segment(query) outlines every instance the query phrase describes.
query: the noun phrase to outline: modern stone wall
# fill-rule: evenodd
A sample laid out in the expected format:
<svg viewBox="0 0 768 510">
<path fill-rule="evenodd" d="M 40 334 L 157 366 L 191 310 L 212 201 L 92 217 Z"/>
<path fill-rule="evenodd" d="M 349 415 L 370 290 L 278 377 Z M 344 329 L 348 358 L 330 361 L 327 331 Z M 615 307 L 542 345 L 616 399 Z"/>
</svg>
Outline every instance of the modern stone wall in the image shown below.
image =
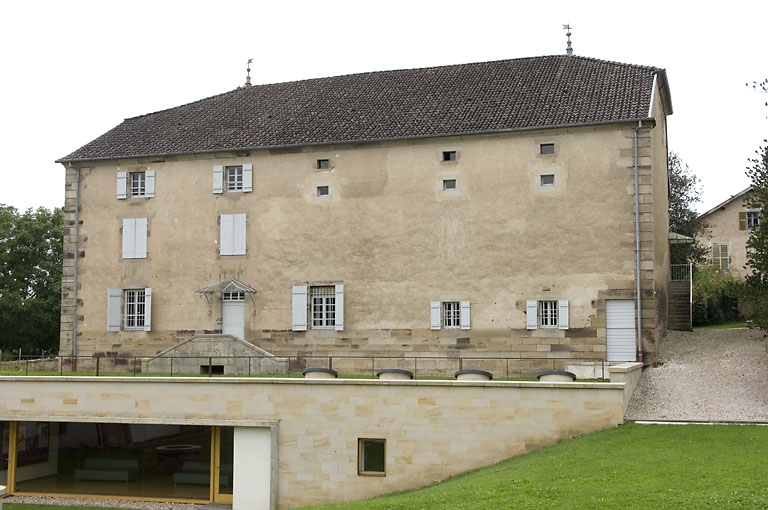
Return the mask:
<svg viewBox="0 0 768 510">
<path fill-rule="evenodd" d="M 384 381 L 375 380 L 231 379 L 186 378 L 0 377 L 0 420 L 199 424 L 241 427 L 272 427 L 277 437 L 276 501 L 279 509 L 309 504 L 361 499 L 425 485 L 526 452 L 621 423 L 626 397 L 624 383 L 465 382 L 442 380 Z M 359 476 L 357 472 L 358 438 L 386 439 L 386 477 Z"/>
</svg>

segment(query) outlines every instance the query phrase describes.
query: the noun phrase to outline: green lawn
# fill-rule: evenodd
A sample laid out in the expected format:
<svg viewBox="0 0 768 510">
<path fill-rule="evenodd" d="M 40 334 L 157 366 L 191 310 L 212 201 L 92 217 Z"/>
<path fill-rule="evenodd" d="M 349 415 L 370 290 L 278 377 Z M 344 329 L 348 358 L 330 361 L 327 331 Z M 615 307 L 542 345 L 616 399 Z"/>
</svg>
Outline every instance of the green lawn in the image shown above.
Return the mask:
<svg viewBox="0 0 768 510">
<path fill-rule="evenodd" d="M 456 477 L 426 488 L 362 502 L 308 507 L 317 510 L 407 510 L 592 509 L 745 509 L 768 508 L 768 426 L 750 425 L 643 425 L 631 424 L 591 434 Z M 63 507 L 5 504 L 3 510 L 81 510 L 74 507 Z"/>
<path fill-rule="evenodd" d="M 469 473 L 423 489 L 362 502 L 310 507 L 314 509 L 363 510 L 416 510 L 451 509 L 462 510 L 535 509 L 741 509 L 768 508 L 768 427 L 753 425 L 625 425 L 589 435 Z"/>
<path fill-rule="evenodd" d="M 738 321 L 736 322 L 731 322 L 727 323 L 710 325 L 706 326 L 696 327 L 695 330 L 701 330 L 724 329 L 729 329 L 746 328 L 746 325 L 744 321 Z"/>
</svg>

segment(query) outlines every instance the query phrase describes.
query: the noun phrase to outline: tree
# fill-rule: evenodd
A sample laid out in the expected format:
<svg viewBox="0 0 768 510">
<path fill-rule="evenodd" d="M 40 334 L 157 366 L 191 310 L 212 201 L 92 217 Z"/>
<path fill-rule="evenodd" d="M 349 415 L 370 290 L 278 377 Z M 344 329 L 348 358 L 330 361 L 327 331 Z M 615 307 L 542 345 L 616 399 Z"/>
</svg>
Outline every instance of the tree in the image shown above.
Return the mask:
<svg viewBox="0 0 768 510">
<path fill-rule="evenodd" d="M 746 201 L 746 206 L 760 210 L 760 220 L 756 226 L 752 228 L 747 244 L 747 249 L 750 254 L 747 265 L 752 271 L 746 278 L 744 302 L 745 311 L 758 327 L 768 332 L 768 220 L 768 177 L 768 145 L 756 150 L 756 157 L 750 159 L 751 166 L 746 171 L 752 182 L 753 191 Z"/>
<path fill-rule="evenodd" d="M 61 209 L 48 210 L 44 208 L 30 209 L 21 214 L 13 207 L 0 204 L 0 349 L 20 349 L 28 353 L 57 349 L 59 341 L 63 231 L 63 214 Z"/>
<path fill-rule="evenodd" d="M 700 201 L 701 189 L 699 179 L 682 160 L 678 154 L 670 152 L 668 162 L 669 188 L 669 231 L 692 238 L 696 238 L 705 231 L 706 225 L 699 217 L 693 206 Z M 676 243 L 670 245 L 670 258 L 672 264 L 685 264 L 692 263 L 697 264 L 703 262 L 707 253 L 707 248 L 697 242 L 692 243 Z"/>
</svg>

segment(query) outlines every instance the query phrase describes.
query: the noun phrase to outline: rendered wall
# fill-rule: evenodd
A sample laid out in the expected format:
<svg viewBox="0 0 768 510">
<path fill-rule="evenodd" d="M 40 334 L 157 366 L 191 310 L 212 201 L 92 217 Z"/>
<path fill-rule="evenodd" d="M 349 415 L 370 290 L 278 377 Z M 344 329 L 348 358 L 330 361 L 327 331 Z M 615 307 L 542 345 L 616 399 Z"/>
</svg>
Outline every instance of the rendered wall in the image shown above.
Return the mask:
<svg viewBox="0 0 768 510">
<path fill-rule="evenodd" d="M 633 299 L 635 291 L 633 124 L 374 144 L 251 151 L 248 155 L 210 154 L 149 160 L 104 161 L 81 167 L 78 185 L 75 170 L 68 168 L 61 354 L 72 354 L 75 230 L 78 220 L 77 351 L 81 355 L 152 356 L 197 334 L 221 330 L 221 302 L 208 303 L 195 290 L 233 278 L 256 289 L 255 301 L 246 301 L 245 339 L 278 356 L 342 353 L 481 353 L 487 356 L 557 359 L 602 359 L 605 355 L 605 298 Z M 652 340 L 660 327 L 653 283 L 659 260 L 654 247 L 664 222 L 653 218 L 659 185 L 651 179 L 660 137 L 642 132 L 643 255 L 645 336 Z M 344 331 L 291 332 L 291 286 L 306 283 L 345 283 Z M 107 288 L 152 287 L 152 331 L 106 332 Z M 570 330 L 526 330 L 525 301 L 531 299 L 568 299 L 570 304 Z M 430 301 L 470 300 L 472 329 L 430 331 Z M 218 256 L 219 214 L 247 213 L 247 255 Z M 253 192 L 212 194 L 213 165 L 253 164 Z M 156 197 L 116 200 L 116 172 L 151 169 L 156 172 Z M 149 218 L 148 258 L 121 259 L 121 224 L 123 218 Z M 442 191 L 444 178 L 457 179 L 457 191 Z M 555 154 L 539 154 L 540 143 L 555 143 Z M 540 186 L 541 174 L 555 174 L 554 186 Z M 457 161 L 442 161 L 442 150 L 457 152 Z M 330 170 L 316 170 L 317 159 L 330 159 Z M 330 196 L 317 197 L 318 185 L 329 186 Z M 75 202 L 78 188 L 80 209 L 76 221 Z"/>
<path fill-rule="evenodd" d="M 701 241 L 705 244 L 711 243 L 730 244 L 731 273 L 740 276 L 745 276 L 748 272 L 745 268 L 747 260 L 746 243 L 751 233 L 749 229 L 740 230 L 739 213 L 754 210 L 745 206 L 744 201 L 748 194 L 738 198 L 707 215 L 704 220 L 708 224 L 707 232 Z"/>
<path fill-rule="evenodd" d="M 239 459 L 266 459 L 264 430 L 270 430 L 278 465 L 271 475 L 278 509 L 316 503 L 360 499 L 426 485 L 454 475 L 583 434 L 619 424 L 623 421 L 624 383 L 572 383 L 420 381 L 257 379 L 34 377 L 0 377 L 0 420 L 194 424 L 236 426 L 236 471 L 242 467 Z M 357 438 L 377 438 L 386 439 L 386 477 L 357 475 Z M 235 474 L 234 502 L 255 496 L 248 486 L 240 493 L 243 473 Z"/>
</svg>

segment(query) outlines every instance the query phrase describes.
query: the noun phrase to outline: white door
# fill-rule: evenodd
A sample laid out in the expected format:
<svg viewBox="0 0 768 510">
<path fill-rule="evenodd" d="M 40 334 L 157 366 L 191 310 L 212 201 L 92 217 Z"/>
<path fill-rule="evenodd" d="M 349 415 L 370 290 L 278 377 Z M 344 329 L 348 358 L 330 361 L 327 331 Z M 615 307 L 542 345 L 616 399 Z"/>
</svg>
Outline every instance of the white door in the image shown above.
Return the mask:
<svg viewBox="0 0 768 510">
<path fill-rule="evenodd" d="M 636 361 L 637 352 L 636 345 L 635 308 L 635 302 L 632 300 L 606 300 L 606 309 L 607 347 L 607 361 L 614 362 Z"/>
<path fill-rule="evenodd" d="M 232 335 L 240 339 L 244 339 L 245 309 L 245 296 L 244 292 L 224 292 L 222 295 L 222 333 Z"/>
</svg>

